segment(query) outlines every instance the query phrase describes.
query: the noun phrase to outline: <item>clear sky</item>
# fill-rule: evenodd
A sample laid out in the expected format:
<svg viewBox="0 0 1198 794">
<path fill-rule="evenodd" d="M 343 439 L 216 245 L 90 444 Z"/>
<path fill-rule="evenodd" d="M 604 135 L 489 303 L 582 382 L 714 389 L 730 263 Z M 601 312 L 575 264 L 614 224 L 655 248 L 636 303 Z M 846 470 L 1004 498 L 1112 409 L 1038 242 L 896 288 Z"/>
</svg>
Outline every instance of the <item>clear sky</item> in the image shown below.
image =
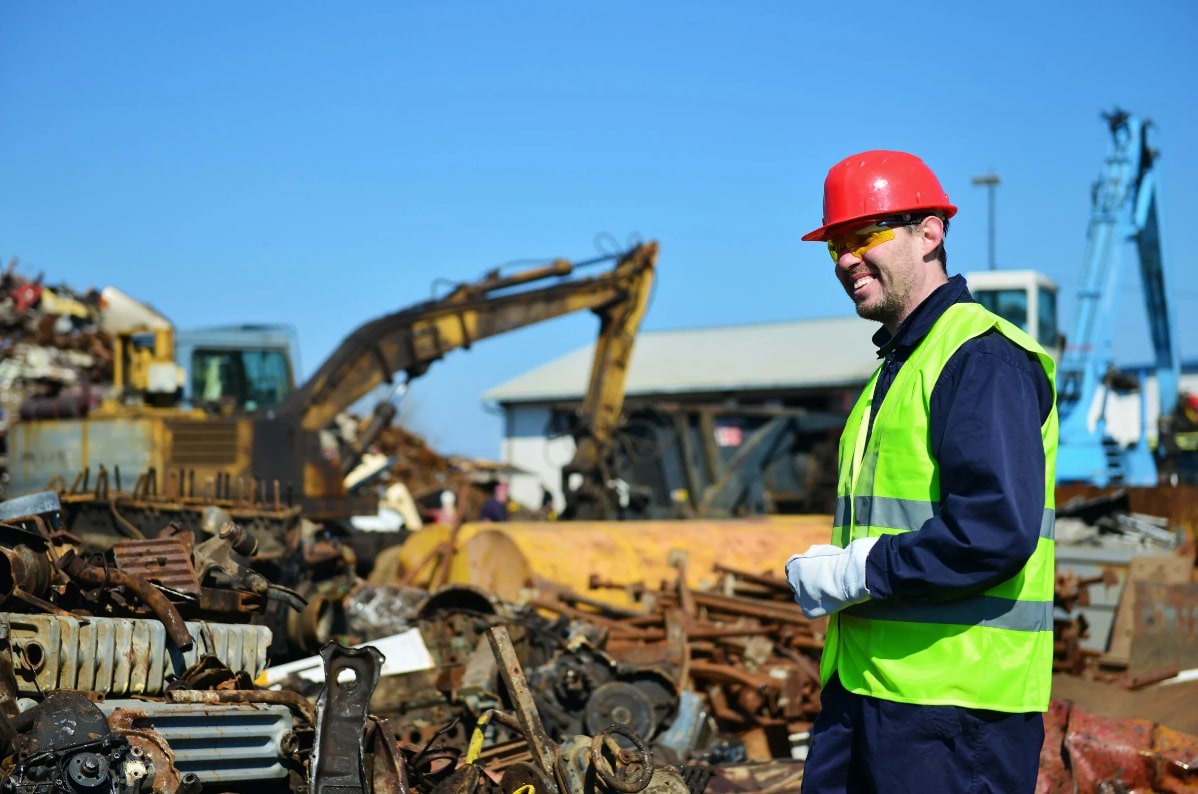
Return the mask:
<svg viewBox="0 0 1198 794">
<path fill-rule="evenodd" d="M 1066 327 L 1083 267 L 1090 192 L 1110 139 L 1099 112 L 1119 106 L 1157 121 L 1167 258 L 1181 322 L 1181 354 L 1198 358 L 1198 277 L 1187 229 L 1198 213 L 1198 5 L 1190 0 L 961 3 L 675 2 L 276 2 L 272 0 L 177 2 L 0 0 L 0 258 L 20 258 L 20 272 L 82 289 L 112 284 L 155 305 L 181 328 L 237 322 L 289 322 L 298 328 L 306 376 L 361 322 L 431 297 L 436 279 L 471 280 L 509 261 L 593 256 L 599 235 L 660 241 L 659 282 L 643 328 L 653 330 L 850 315 L 823 247 L 798 240 L 820 220 L 821 183 L 830 164 L 869 147 L 908 149 L 927 159 L 960 209 L 948 240 L 953 272 L 987 267 L 987 194 L 970 177 L 998 172 L 996 249 L 1000 267 L 1037 267 L 1061 283 Z M 488 388 L 593 341 L 597 321 L 584 313 L 488 340 L 438 363 L 412 387 L 400 416 L 441 451 L 497 457 L 502 425 L 478 400 Z M 1138 279 L 1132 275 L 1122 299 L 1126 340 L 1146 339 Z M 1121 340 L 1117 349 L 1143 361 L 1147 343 Z"/>
</svg>

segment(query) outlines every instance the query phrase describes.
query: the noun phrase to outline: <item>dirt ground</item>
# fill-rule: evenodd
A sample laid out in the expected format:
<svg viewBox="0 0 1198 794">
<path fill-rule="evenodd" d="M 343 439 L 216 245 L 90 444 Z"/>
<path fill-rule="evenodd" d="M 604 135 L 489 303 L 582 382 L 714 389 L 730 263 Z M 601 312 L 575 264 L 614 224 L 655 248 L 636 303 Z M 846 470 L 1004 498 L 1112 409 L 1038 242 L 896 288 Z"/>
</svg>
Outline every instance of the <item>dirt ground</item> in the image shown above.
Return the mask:
<svg viewBox="0 0 1198 794">
<path fill-rule="evenodd" d="M 1173 684 L 1156 684 L 1133 692 L 1113 684 L 1087 680 L 1076 676 L 1054 675 L 1052 697 L 1068 700 L 1092 713 L 1117 718 L 1141 718 L 1187 733 L 1198 735 L 1198 710 L 1193 705 L 1198 702 L 1198 681 Z"/>
</svg>

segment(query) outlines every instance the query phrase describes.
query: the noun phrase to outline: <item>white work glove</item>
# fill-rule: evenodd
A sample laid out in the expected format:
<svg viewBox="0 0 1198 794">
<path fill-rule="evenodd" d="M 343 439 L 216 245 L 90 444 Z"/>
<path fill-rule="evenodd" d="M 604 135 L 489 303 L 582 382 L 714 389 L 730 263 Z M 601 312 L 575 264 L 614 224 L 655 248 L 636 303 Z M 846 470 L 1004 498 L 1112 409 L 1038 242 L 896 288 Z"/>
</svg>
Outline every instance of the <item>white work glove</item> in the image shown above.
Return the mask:
<svg viewBox="0 0 1198 794">
<path fill-rule="evenodd" d="M 866 560 L 869 552 L 879 538 L 871 537 L 854 540 L 845 548 L 829 545 L 813 545 L 806 553 L 793 555 L 787 562 L 785 569 L 786 577 L 795 594 L 795 599 L 809 619 L 831 614 L 854 604 L 868 600 L 870 595 L 866 585 Z"/>
</svg>

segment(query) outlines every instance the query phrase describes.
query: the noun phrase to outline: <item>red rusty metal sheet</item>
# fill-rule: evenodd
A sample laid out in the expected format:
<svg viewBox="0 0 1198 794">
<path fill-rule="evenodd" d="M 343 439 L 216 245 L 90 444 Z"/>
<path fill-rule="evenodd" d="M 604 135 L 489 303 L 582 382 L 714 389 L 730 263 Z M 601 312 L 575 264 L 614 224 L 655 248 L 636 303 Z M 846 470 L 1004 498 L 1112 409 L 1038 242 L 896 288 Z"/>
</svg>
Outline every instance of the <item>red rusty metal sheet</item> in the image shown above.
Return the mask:
<svg viewBox="0 0 1198 794">
<path fill-rule="evenodd" d="M 1065 746 L 1078 791 L 1099 791 L 1102 783 L 1118 782 L 1132 789 L 1152 790 L 1153 766 L 1149 751 L 1151 747 L 1154 727 L 1150 721 L 1135 719 L 1114 719 L 1098 716 L 1075 707 L 1071 712 Z"/>
<path fill-rule="evenodd" d="M 1067 794 L 1102 791 L 1167 792 L 1171 794 L 1198 794 L 1198 736 L 1175 731 L 1143 719 L 1121 719 L 1096 715 L 1062 700 L 1053 700 L 1045 717 L 1045 741 L 1042 749 L 1036 794 Z"/>
<path fill-rule="evenodd" d="M 179 538 L 156 538 L 152 539 L 122 542 L 114 545 L 113 552 L 117 567 L 126 572 L 160 584 L 169 589 L 195 596 L 201 594 L 200 584 L 189 553 L 184 543 Z"/>
</svg>

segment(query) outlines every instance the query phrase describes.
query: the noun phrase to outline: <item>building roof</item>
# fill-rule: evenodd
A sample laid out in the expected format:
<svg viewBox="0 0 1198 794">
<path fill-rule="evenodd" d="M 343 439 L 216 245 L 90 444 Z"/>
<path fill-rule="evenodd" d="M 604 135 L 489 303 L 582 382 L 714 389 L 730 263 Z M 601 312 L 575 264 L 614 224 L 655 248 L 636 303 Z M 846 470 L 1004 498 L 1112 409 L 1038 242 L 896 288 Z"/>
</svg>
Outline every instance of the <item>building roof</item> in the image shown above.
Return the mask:
<svg viewBox="0 0 1198 794">
<path fill-rule="evenodd" d="M 878 362 L 871 338 L 878 326 L 853 316 L 824 319 L 696 329 L 647 332 L 639 334 L 634 348 L 626 392 L 628 396 L 813 388 L 861 385 L 872 373 Z M 483 393 L 482 400 L 503 403 L 544 402 L 579 399 L 586 389 L 594 348 L 593 343 L 503 383 Z"/>
</svg>

